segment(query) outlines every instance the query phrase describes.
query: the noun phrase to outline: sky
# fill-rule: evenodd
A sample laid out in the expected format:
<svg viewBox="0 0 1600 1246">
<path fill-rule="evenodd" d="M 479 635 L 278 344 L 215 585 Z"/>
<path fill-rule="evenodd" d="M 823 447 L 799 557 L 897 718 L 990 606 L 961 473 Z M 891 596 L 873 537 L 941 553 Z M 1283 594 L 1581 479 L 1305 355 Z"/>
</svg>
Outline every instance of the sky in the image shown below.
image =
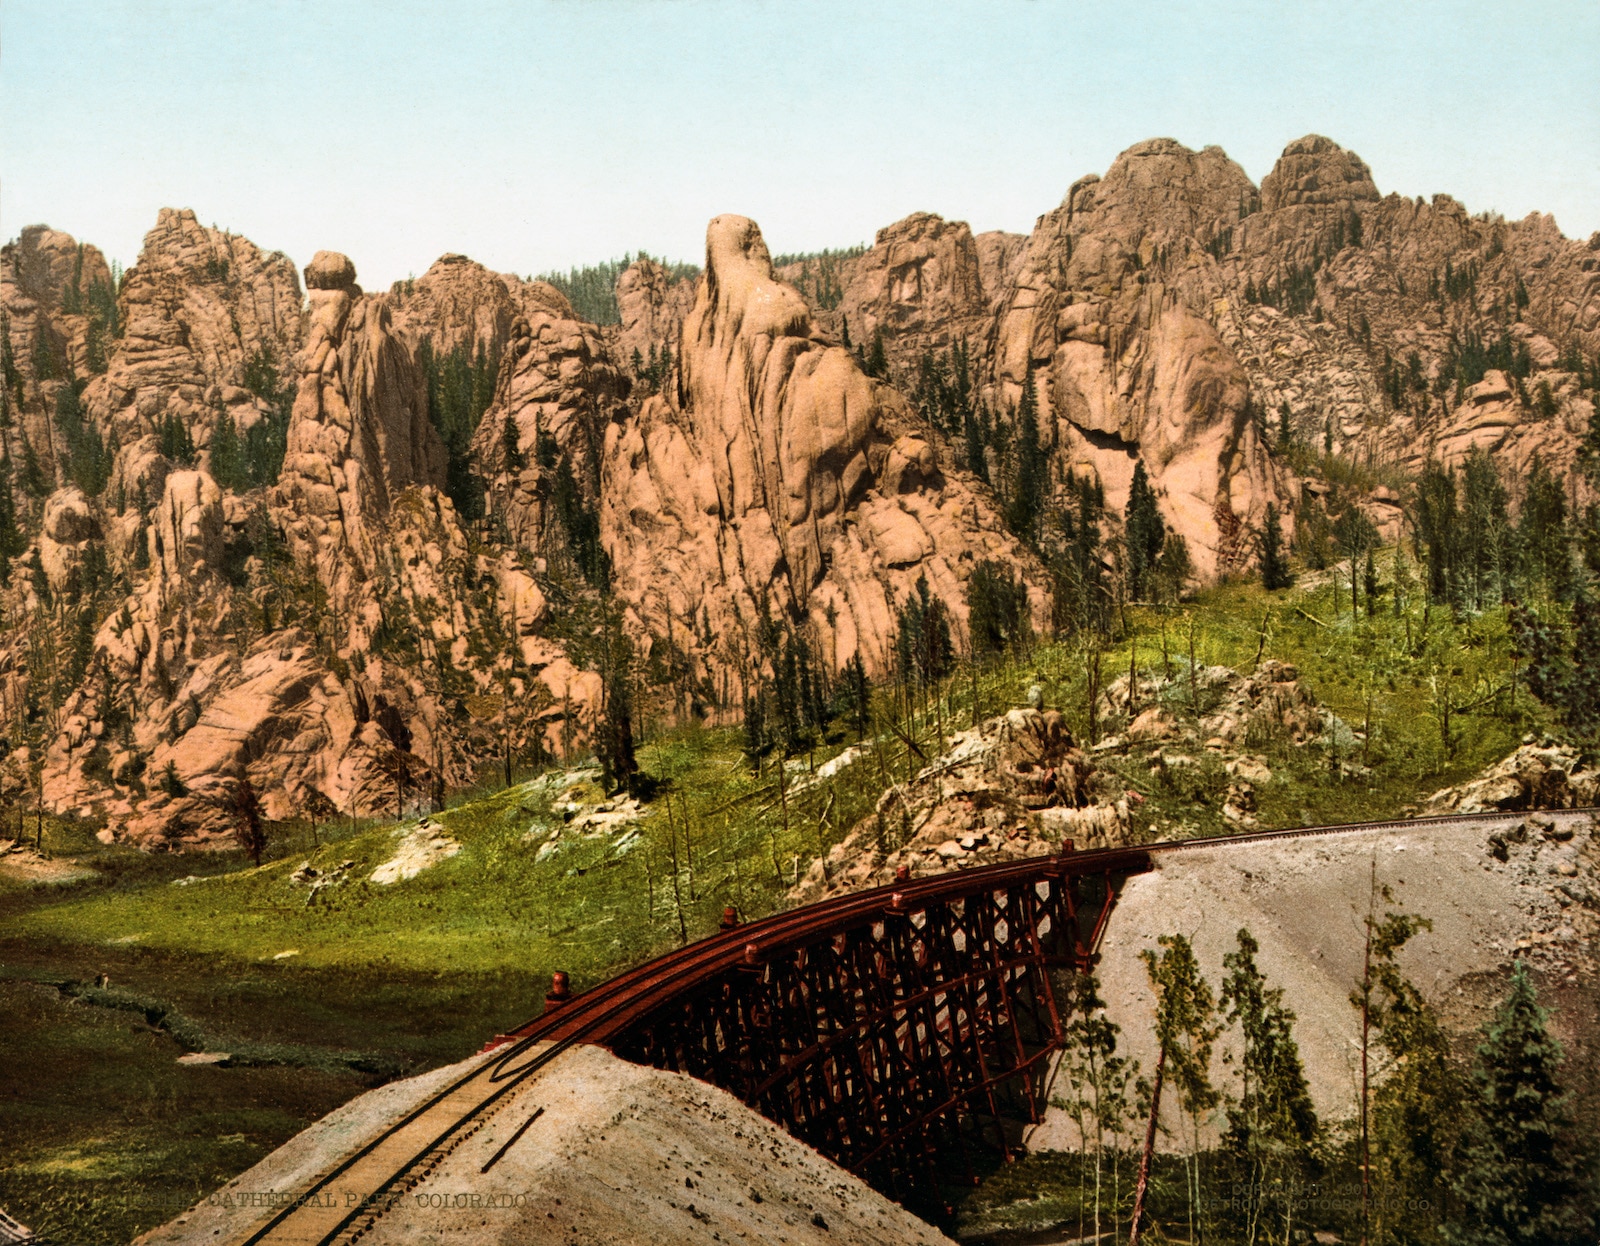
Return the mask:
<svg viewBox="0 0 1600 1246">
<path fill-rule="evenodd" d="M 1600 230 L 1600 3 L 1385 0 L 1160 3 L 1153 0 L 986 0 L 982 3 L 844 3 L 599 0 L 380 0 L 0 0 L 0 237 L 42 221 L 131 264 L 160 206 L 192 207 L 199 217 L 305 262 L 320 248 L 348 253 L 367 289 L 383 288 L 451 250 L 525 276 L 638 251 L 699 262 L 707 220 L 725 211 L 754 217 L 775 254 L 870 242 L 877 229 L 919 209 L 987 228 L 1025 232 L 1085 173 L 1104 172 L 1120 150 L 1150 136 L 1223 147 L 1258 184 L 1288 141 L 1321 132 L 1363 156 L 1383 193 L 1455 195 L 1470 211 L 1549 212 L 1571 238 Z"/>
</svg>

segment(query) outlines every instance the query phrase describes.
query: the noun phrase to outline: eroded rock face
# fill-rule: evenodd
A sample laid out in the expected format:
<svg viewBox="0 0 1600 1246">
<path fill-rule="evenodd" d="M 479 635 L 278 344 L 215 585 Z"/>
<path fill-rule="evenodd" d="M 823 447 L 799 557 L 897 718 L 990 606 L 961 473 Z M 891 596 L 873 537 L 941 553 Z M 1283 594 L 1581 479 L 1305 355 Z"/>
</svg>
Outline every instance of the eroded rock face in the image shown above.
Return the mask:
<svg viewBox="0 0 1600 1246">
<path fill-rule="evenodd" d="M 982 338 L 989 305 L 980 250 L 966 222 L 949 222 L 931 213 L 917 213 L 878 231 L 874 245 L 851 265 L 838 310 L 856 344 L 868 344 L 881 327 L 892 364 L 910 373 L 925 351 L 945 349 L 955 343 Z M 997 279 L 1006 262 L 1004 254 L 991 254 L 991 279 Z"/>
<path fill-rule="evenodd" d="M 41 529 L 36 544 L 50 592 L 57 594 L 68 591 L 81 580 L 84 559 L 92 542 L 102 539 L 100 524 L 81 490 L 73 485 L 52 494 L 45 504 Z"/>
<path fill-rule="evenodd" d="M 885 669 L 896 611 L 921 575 L 962 617 L 964 581 L 975 561 L 997 556 L 1028 569 L 1030 564 L 971 485 L 939 463 L 935 449 L 913 432 L 911 412 L 897 392 L 864 376 L 851 354 L 819 334 L 798 291 L 776 280 L 759 228 L 745 217 L 723 216 L 708 227 L 706 270 L 684 328 L 676 394 L 645 399 L 635 420 L 606 426 L 601 524 L 618 591 L 650 632 L 697 652 L 733 691 L 742 688 L 750 668 L 751 631 L 764 612 L 813 625 L 827 661 L 836 665 L 860 650 L 871 669 Z"/>
<path fill-rule="evenodd" d="M 515 277 L 495 273 L 465 256 L 453 253 L 442 256 L 416 281 L 397 282 L 388 295 L 397 329 L 416 349 L 424 340 L 436 355 L 443 356 L 462 348 L 470 357 L 481 351 L 496 353 L 509 338 L 512 324 L 519 312 L 518 294 L 525 285 Z"/>
<path fill-rule="evenodd" d="M 1267 211 L 1302 205 L 1344 205 L 1356 202 L 1377 202 L 1380 196 L 1367 165 L 1357 156 L 1321 135 L 1310 135 L 1289 144 L 1261 185 L 1261 207 Z"/>
<path fill-rule="evenodd" d="M 1136 460 L 1143 460 L 1170 526 L 1183 537 L 1202 576 L 1240 563 L 1270 501 L 1291 510 L 1299 495 L 1273 455 L 1286 424 L 1289 439 L 1412 471 L 1430 459 L 1452 465 L 1480 445 L 1519 475 L 1534 457 L 1569 465 L 1593 407 L 1577 376 L 1562 365 L 1574 347 L 1588 358 L 1600 347 L 1600 264 L 1595 247 L 1564 239 L 1547 216 L 1509 223 L 1489 214 L 1473 217 L 1446 195 L 1426 203 L 1381 194 L 1361 157 L 1318 135 L 1290 142 L 1259 191 L 1219 147 L 1194 152 L 1167 138 L 1136 144 L 1104 175 L 1081 178 L 1029 236 L 983 235 L 971 241 L 985 310 L 976 314 L 963 228 L 920 213 L 882 231 L 874 248 L 844 263 L 844 312 L 858 348 L 882 324 L 893 377 L 904 393 L 915 393 L 924 352 L 980 333 L 975 365 L 979 399 L 1001 416 L 1015 407 L 1031 372 L 1043 438 L 1062 469 L 1099 478 L 1113 512 L 1123 509 Z M 1492 345 L 1504 332 L 1537 372 L 1477 394 L 1439 375 L 1471 336 Z M 1387 376 L 1408 370 L 1415 351 L 1420 374 L 1396 403 Z M 818 305 L 817 320 L 838 333 L 838 314 Z"/>
<path fill-rule="evenodd" d="M 1556 343 L 1590 356 L 1600 347 L 1600 263 L 1591 247 L 1561 237 L 1553 219 L 1538 214 L 1510 223 L 1490 212 L 1473 216 L 1446 194 L 1427 202 L 1380 194 L 1360 157 L 1318 135 L 1291 142 L 1262 187 L 1262 211 L 1239 223 L 1204 264 L 1214 323 L 1249 373 L 1257 405 L 1269 413 L 1288 405 L 1295 439 L 1327 443 L 1347 456 L 1392 462 L 1413 472 L 1430 460 L 1456 466 L 1474 445 L 1490 451 L 1507 469 L 1522 474 L 1535 453 L 1548 462 L 1570 463 L 1592 408 Z M 1458 384 L 1449 361 L 1473 337 L 1487 347 L 1507 338 L 1506 355 L 1523 352 L 1535 373 L 1520 383 L 1500 372 Z M 1535 399 L 1539 383 L 1550 386 L 1553 412 L 1543 416 Z M 1385 377 L 1395 372 L 1407 374 L 1397 393 Z"/>
<path fill-rule="evenodd" d="M 220 414 L 227 411 L 241 435 L 274 415 L 274 392 L 287 384 L 288 364 L 303 340 L 301 288 L 293 263 L 279 252 L 266 253 L 244 238 L 200 225 L 191 210 L 163 209 L 145 241 L 138 263 L 125 273 L 118 302 L 123 336 L 111 355 L 107 372 L 90 383 L 83 397 L 105 437 L 121 447 L 107 493 L 133 507 L 159 499 L 171 462 L 159 452 L 164 425 L 170 421 L 184 432 L 204 466 Z"/>
<path fill-rule="evenodd" d="M 564 296 L 544 282 L 526 286 L 520 313 L 511 322 L 494 403 L 478 427 L 473 450 L 488 479 L 490 510 L 503 521 L 514 544 L 537 552 L 546 549 L 554 468 L 563 463 L 584 496 L 591 500 L 598 490 L 601 472 L 600 454 L 606 423 L 619 413 L 630 386 L 625 375 L 612 361 L 601 331 L 578 319 Z M 511 462 L 507 440 L 508 420 L 522 463 Z M 542 466 L 539 457 L 542 437 L 555 460 Z"/>
<path fill-rule="evenodd" d="M 1034 384 L 1042 439 L 1064 468 L 1101 480 L 1113 510 L 1124 508 L 1136 461 L 1143 460 L 1171 528 L 1184 538 L 1200 574 L 1208 576 L 1241 556 L 1218 510 L 1258 523 L 1268 502 L 1280 500 L 1282 483 L 1250 416 L 1250 378 L 1183 287 L 1175 258 L 1185 255 L 1191 240 L 1238 221 L 1253 210 L 1258 195 L 1243 172 L 1217 147 L 1197 153 L 1164 138 L 1137 145 L 1121 155 L 1104 178 L 1085 178 L 1074 186 L 1060 208 L 1041 219 L 1020 258 L 1008 301 L 995 322 L 992 351 L 994 401 L 1002 408 L 1016 405 L 1024 384 Z"/>
<path fill-rule="evenodd" d="M 619 282 L 620 327 L 584 325 L 560 292 L 450 255 L 380 297 L 363 294 L 349 258 L 320 252 L 300 275 L 285 257 L 166 209 L 114 301 L 101 254 L 40 225 L 0 251 L 0 298 L 16 370 L 0 435 L 29 542 L 7 591 L 7 617 L 34 621 L 0 636 L 0 698 L 21 705 L 30 679 L 29 628 L 47 626 L 59 654 L 92 651 L 81 686 L 53 708 L 61 729 L 45 749 L 48 798 L 58 810 L 103 814 L 147 843 L 225 833 L 214 793 L 244 775 L 275 811 L 323 802 L 371 813 L 391 808 L 397 756 L 419 786 L 460 777 L 504 729 L 560 752 L 583 747 L 600 682 L 549 635 L 575 523 L 597 539 L 637 646 L 685 662 L 698 699 L 736 713 L 763 611 L 806 634 L 825 663 L 859 652 L 882 671 L 899 607 L 922 576 L 961 621 L 970 567 L 997 557 L 1039 580 L 941 430 L 908 403 L 922 356 L 968 345 L 975 399 L 1005 419 L 1031 383 L 1054 469 L 1100 478 L 1115 516 L 1139 460 L 1202 575 L 1246 559 L 1264 508 L 1326 487 L 1279 469 L 1279 438 L 1410 468 L 1483 448 L 1520 473 L 1535 456 L 1566 471 L 1594 408 L 1570 360 L 1600 353 L 1600 240 L 1568 241 L 1548 217 L 1472 216 L 1451 199 L 1382 198 L 1360 157 L 1317 135 L 1291 143 L 1258 192 L 1225 153 L 1156 139 L 1129 149 L 1104 176 L 1083 178 L 1025 239 L 918 213 L 883 230 L 865 254 L 833 257 L 791 286 L 775 277 L 757 228 L 735 216 L 713 222 L 698 283 L 641 260 Z M 426 354 L 500 361 L 492 405 L 448 470 L 426 384 Z M 1206 729 L 1229 744 L 1262 715 L 1299 735 L 1315 730 L 1315 709 L 1269 679 L 1245 700 L 1218 705 Z M 276 483 L 222 471 L 213 442 L 230 421 L 237 439 L 284 435 L 288 453 Z M 892 384 L 868 378 L 841 342 L 846 321 L 859 352 L 882 326 Z M 1402 534 L 1402 498 L 1380 487 L 1354 499 L 1390 539 Z M 451 501 L 463 470 L 484 480 L 488 515 L 464 522 Z M 1451 368 L 1475 333 L 1496 364 L 1457 382 Z M 1140 702 L 1127 735 L 1159 742 L 1168 728 Z M 76 463 L 62 430 L 83 429 Z"/>
<path fill-rule="evenodd" d="M 387 513 L 395 497 L 410 485 L 444 485 L 445 450 L 428 420 L 426 382 L 412 355 L 394 333 L 390 311 L 384 300 L 364 297 L 354 283 L 354 270 L 347 258 L 323 252 L 308 270 L 308 282 L 321 264 L 319 282 L 349 279 L 343 286 L 315 285 L 310 292 L 311 312 L 306 344 L 296 364 L 300 379 L 288 432 L 288 447 L 275 499 L 298 551 L 319 561 L 319 568 L 332 579 L 328 555 L 348 549 L 360 566 L 371 567 L 376 554 L 362 517 Z"/>
<path fill-rule="evenodd" d="M 664 347 L 677 355 L 682 324 L 694 306 L 696 282 L 684 279 L 675 280 L 665 267 L 651 259 L 641 258 L 626 269 L 618 280 L 616 292 L 621 323 L 617 333 L 616 356 L 619 363 L 630 367 L 635 356 L 647 364 L 653 352 L 658 355 Z"/>
</svg>

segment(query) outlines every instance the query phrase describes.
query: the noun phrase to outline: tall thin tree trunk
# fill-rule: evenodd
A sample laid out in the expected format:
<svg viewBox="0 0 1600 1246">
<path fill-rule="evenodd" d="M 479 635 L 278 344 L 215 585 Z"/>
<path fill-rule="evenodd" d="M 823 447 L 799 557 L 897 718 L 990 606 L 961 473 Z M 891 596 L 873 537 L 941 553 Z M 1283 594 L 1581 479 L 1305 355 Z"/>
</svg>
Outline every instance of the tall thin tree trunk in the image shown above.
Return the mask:
<svg viewBox="0 0 1600 1246">
<path fill-rule="evenodd" d="M 979 703 L 979 689 L 976 657 L 974 657 L 970 665 L 972 693 L 972 726 L 975 730 L 979 725 L 980 720 Z"/>
<path fill-rule="evenodd" d="M 1129 1246 L 1138 1246 L 1142 1223 L 1157 1126 L 1166 1052 L 1164 1043 L 1159 1050 L 1153 1081 L 1151 1108 L 1137 1178 L 1129 1241 Z"/>
<path fill-rule="evenodd" d="M 1360 1139 L 1361 1184 L 1361 1246 L 1367 1246 L 1369 1241 L 1371 1196 L 1370 1189 L 1369 1070 L 1371 969 L 1372 938 L 1376 889 L 1376 858 L 1372 860 L 1369 896 L 1369 912 L 1367 916 L 1362 991 Z"/>
<path fill-rule="evenodd" d="M 1100 1243 L 1100 1230 L 1102 1177 L 1104 1130 L 1102 1091 L 1102 1074 L 1095 1064 L 1094 1058 L 1091 1052 L 1090 1065 L 1095 1095 L 1093 1108 L 1096 1127 L 1095 1152 L 1095 1178 L 1093 1228 L 1095 1246 Z"/>
<path fill-rule="evenodd" d="M 650 862 L 650 855 L 648 842 L 646 840 L 642 854 L 643 864 L 647 886 L 647 922 L 653 922 L 654 910 L 654 880 Z"/>
<path fill-rule="evenodd" d="M 783 822 L 784 834 L 788 836 L 790 829 L 789 814 L 786 795 L 786 759 L 780 754 L 778 761 L 778 783 Z"/>
<path fill-rule="evenodd" d="M 1191 700 L 1192 710 L 1198 720 L 1200 712 L 1196 664 L 1195 633 L 1194 617 L 1190 615 L 1188 622 L 1188 640 L 1189 672 L 1191 688 Z"/>
<path fill-rule="evenodd" d="M 680 793 L 680 807 L 685 828 L 684 835 L 686 865 L 688 876 L 689 892 L 691 903 L 697 902 L 690 821 L 686 795 Z M 670 794 L 668 798 L 670 804 Z"/>
<path fill-rule="evenodd" d="M 672 887 L 676 917 L 678 922 L 681 944 L 687 944 L 687 932 L 680 887 L 680 862 L 677 849 L 675 831 L 669 803 L 668 807 L 669 835 L 669 854 L 672 871 Z"/>
</svg>

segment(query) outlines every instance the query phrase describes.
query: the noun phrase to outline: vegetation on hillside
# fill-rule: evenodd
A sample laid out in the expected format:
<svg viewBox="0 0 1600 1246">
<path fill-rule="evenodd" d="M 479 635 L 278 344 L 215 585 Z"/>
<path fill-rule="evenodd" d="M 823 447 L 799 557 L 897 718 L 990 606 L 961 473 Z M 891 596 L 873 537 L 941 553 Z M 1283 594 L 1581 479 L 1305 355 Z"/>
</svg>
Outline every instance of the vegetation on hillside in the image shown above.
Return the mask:
<svg viewBox="0 0 1600 1246">
<path fill-rule="evenodd" d="M 774 269 L 797 268 L 785 278 L 800 291 L 810 303 L 825 310 L 835 310 L 842 299 L 844 287 L 844 265 L 865 253 L 866 245 L 799 253 L 785 253 L 773 257 Z"/>
<path fill-rule="evenodd" d="M 625 254 L 620 258 L 579 267 L 575 266 L 565 272 L 553 271 L 542 273 L 529 279 L 548 282 L 562 292 L 569 300 L 580 319 L 596 325 L 620 324 L 620 313 L 616 296 L 617 281 L 630 265 L 637 261 L 653 259 L 667 270 L 669 282 L 698 278 L 700 270 L 696 265 L 653 257 L 642 250 L 635 254 Z"/>
</svg>

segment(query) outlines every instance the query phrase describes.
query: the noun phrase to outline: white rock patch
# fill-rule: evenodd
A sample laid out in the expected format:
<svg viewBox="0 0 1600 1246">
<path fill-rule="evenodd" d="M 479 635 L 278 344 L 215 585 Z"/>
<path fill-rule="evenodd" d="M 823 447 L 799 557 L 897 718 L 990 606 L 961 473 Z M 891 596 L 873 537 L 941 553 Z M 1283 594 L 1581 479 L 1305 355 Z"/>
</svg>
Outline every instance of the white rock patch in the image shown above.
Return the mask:
<svg viewBox="0 0 1600 1246">
<path fill-rule="evenodd" d="M 456 855 L 461 849 L 460 843 L 447 836 L 441 826 L 430 819 L 425 819 L 404 834 L 394 854 L 375 869 L 370 880 L 378 885 L 388 885 L 413 878 L 425 870 Z"/>
</svg>

